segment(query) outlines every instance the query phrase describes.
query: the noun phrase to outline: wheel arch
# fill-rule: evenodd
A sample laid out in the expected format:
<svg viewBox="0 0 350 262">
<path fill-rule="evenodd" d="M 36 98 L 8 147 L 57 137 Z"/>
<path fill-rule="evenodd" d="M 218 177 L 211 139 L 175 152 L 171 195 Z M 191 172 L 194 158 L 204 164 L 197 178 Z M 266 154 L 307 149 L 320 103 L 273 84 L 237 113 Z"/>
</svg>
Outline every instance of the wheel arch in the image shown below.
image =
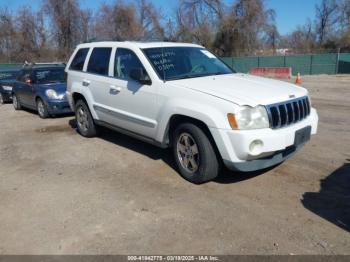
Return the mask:
<svg viewBox="0 0 350 262">
<path fill-rule="evenodd" d="M 183 123 L 190 123 L 195 125 L 201 129 L 206 135 L 212 144 L 215 151 L 215 152 L 222 161 L 222 157 L 216 143 L 214 138 L 207 124 L 203 121 L 197 118 L 181 114 L 173 114 L 170 118 L 166 127 L 162 144 L 167 145 L 171 148 L 172 142 L 172 133 L 176 128 L 179 125 Z"/>
<path fill-rule="evenodd" d="M 73 109 L 75 109 L 75 105 L 78 100 L 82 100 L 88 105 L 87 101 L 84 95 L 78 92 L 73 92 L 72 95 L 72 103 Z"/>
</svg>

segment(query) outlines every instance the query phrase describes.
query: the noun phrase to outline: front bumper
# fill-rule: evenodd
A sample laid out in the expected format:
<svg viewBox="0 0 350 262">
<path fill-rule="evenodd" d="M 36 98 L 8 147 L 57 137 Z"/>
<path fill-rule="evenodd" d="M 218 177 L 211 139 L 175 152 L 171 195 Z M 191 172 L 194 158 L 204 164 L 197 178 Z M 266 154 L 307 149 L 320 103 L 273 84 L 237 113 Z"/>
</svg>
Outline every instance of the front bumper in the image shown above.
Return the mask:
<svg viewBox="0 0 350 262">
<path fill-rule="evenodd" d="M 310 115 L 304 120 L 284 128 L 275 129 L 241 130 L 233 130 L 210 128 L 212 134 L 225 165 L 230 169 L 246 172 L 267 168 L 275 165 L 287 159 L 303 147 L 303 144 L 294 147 L 295 135 L 296 131 L 308 126 L 310 126 L 312 135 L 317 133 L 318 117 L 316 110 L 312 109 Z M 251 146 L 252 142 L 257 140 L 261 142 L 258 154 L 252 150 Z"/>
<path fill-rule="evenodd" d="M 72 111 L 67 100 L 49 100 L 51 101 L 47 101 L 47 107 L 50 114 L 56 115 L 61 114 L 72 113 Z"/>
<path fill-rule="evenodd" d="M 1 92 L 3 99 L 5 102 L 12 101 L 12 91 L 1 91 Z"/>
</svg>

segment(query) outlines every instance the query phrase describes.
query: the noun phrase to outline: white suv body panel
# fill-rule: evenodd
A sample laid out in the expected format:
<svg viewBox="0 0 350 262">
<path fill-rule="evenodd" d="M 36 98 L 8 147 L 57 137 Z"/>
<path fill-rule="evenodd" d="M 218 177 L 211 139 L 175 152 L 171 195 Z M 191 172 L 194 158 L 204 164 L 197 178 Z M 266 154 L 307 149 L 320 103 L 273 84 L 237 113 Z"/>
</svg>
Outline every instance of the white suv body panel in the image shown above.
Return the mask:
<svg viewBox="0 0 350 262">
<path fill-rule="evenodd" d="M 295 98 L 307 96 L 308 92 L 303 88 L 289 83 L 241 74 L 215 76 L 169 81 L 165 82 L 160 79 L 141 49 L 153 47 L 185 46 L 196 47 L 201 46 L 190 44 L 168 43 L 105 42 L 79 45 L 67 64 L 66 71 L 68 75 L 67 96 L 73 110 L 74 108 L 72 94 L 78 93 L 84 96 L 94 119 L 112 125 L 145 138 L 166 148 L 168 140 L 169 120 L 175 115 L 181 115 L 193 118 L 202 122 L 208 127 L 224 162 L 229 168 L 248 171 L 267 167 L 285 160 L 277 158 L 272 162 L 267 160 L 263 163 L 253 161 L 267 157 L 284 150 L 293 145 L 296 131 L 304 127 L 311 126 L 311 133 L 315 135 L 317 131 L 318 117 L 316 110 L 312 109 L 310 114 L 306 119 L 284 128 L 274 129 L 269 128 L 252 130 L 232 130 L 227 118 L 227 113 L 236 113 L 240 105 L 254 106 L 259 105 L 266 105 L 289 100 L 292 94 Z M 141 85 L 135 82 L 113 78 L 114 59 L 117 48 L 126 48 L 132 50 L 140 60 L 152 81 L 152 85 Z M 87 68 L 89 58 L 93 47 L 111 47 L 112 51 L 108 76 L 102 76 L 84 72 Z M 83 72 L 68 70 L 77 50 L 82 48 L 90 48 L 84 67 Z M 261 154 L 257 155 L 251 155 L 249 147 L 250 143 L 258 139 L 264 142 Z M 120 90 L 116 95 L 109 92 L 114 88 Z M 82 81 L 89 81 L 89 87 L 83 86 Z"/>
</svg>

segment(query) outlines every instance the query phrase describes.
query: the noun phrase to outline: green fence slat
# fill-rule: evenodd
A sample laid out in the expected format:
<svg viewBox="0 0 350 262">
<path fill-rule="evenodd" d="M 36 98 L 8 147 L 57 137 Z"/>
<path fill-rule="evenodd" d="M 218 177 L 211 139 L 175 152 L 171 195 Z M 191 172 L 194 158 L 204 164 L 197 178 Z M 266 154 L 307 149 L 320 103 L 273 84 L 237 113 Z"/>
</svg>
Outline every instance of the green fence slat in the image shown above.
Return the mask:
<svg viewBox="0 0 350 262">
<path fill-rule="evenodd" d="M 0 64 L 0 71 L 11 70 L 16 69 L 20 69 L 23 65 L 24 64 Z"/>
<path fill-rule="evenodd" d="M 350 53 L 343 53 L 339 54 L 339 61 L 337 65 L 338 54 L 332 53 L 327 54 L 303 55 L 273 56 L 251 57 L 223 57 L 222 60 L 227 64 L 238 72 L 247 73 L 253 68 L 262 67 L 291 67 L 293 75 L 300 73 L 303 75 L 316 74 L 335 74 L 338 67 L 338 73 L 345 74 L 345 73 L 350 74 Z M 21 68 L 23 64 L 0 64 L 0 70 L 7 70 Z"/>
<path fill-rule="evenodd" d="M 276 56 L 248 57 L 232 57 L 232 61 L 233 67 L 236 71 L 244 73 L 250 72 L 251 68 L 262 67 L 292 67 L 292 72 L 295 76 L 298 72 L 303 75 L 316 74 L 335 74 L 337 67 L 337 62 L 338 54 L 334 53 L 330 53 L 328 54 L 318 54 L 312 55 L 308 54 L 300 55 Z M 350 53 L 343 53 L 339 55 L 338 73 L 350 73 Z M 225 61 L 230 61 L 230 57 L 225 57 Z"/>
<path fill-rule="evenodd" d="M 284 56 L 263 56 L 265 57 L 260 57 L 259 62 L 259 67 L 284 67 Z"/>
<path fill-rule="evenodd" d="M 340 54 L 339 58 L 338 73 L 343 74 L 348 73 L 349 75 L 350 71 L 350 53 L 343 53 L 341 54 Z"/>
<path fill-rule="evenodd" d="M 221 59 L 228 65 L 232 68 L 233 68 L 233 58 L 231 57 L 222 57 Z"/>
<path fill-rule="evenodd" d="M 244 73 L 248 73 L 252 68 L 258 67 L 259 59 L 258 57 L 233 57 L 233 68 L 238 72 Z"/>
</svg>

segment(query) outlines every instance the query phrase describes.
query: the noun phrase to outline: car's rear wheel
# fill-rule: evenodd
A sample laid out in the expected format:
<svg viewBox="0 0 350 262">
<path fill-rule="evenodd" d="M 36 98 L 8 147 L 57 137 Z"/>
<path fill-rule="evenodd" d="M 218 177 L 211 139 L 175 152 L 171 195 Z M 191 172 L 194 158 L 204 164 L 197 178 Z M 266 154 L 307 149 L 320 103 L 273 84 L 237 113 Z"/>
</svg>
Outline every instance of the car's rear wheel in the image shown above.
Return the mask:
<svg viewBox="0 0 350 262">
<path fill-rule="evenodd" d="M 17 95 L 15 94 L 13 94 L 13 105 L 16 111 L 17 110 L 21 110 L 22 107 L 19 99 Z"/>
<path fill-rule="evenodd" d="M 88 107 L 84 101 L 82 100 L 78 100 L 75 106 L 75 112 L 77 127 L 80 134 L 85 137 L 93 137 L 97 135 L 97 129 L 93 120 L 92 116 Z"/>
<path fill-rule="evenodd" d="M 45 119 L 49 117 L 49 113 L 47 107 L 43 101 L 42 99 L 38 98 L 36 101 L 37 111 L 40 118 Z"/>
<path fill-rule="evenodd" d="M 199 127 L 190 123 L 183 123 L 178 126 L 174 132 L 172 142 L 174 157 L 180 174 L 187 180 L 193 183 L 200 184 L 214 179 L 218 175 L 220 167 L 218 158 L 214 148 L 210 140 L 204 131 Z"/>
<path fill-rule="evenodd" d="M 4 104 L 5 103 L 2 93 L 0 93 L 0 104 Z"/>
</svg>

